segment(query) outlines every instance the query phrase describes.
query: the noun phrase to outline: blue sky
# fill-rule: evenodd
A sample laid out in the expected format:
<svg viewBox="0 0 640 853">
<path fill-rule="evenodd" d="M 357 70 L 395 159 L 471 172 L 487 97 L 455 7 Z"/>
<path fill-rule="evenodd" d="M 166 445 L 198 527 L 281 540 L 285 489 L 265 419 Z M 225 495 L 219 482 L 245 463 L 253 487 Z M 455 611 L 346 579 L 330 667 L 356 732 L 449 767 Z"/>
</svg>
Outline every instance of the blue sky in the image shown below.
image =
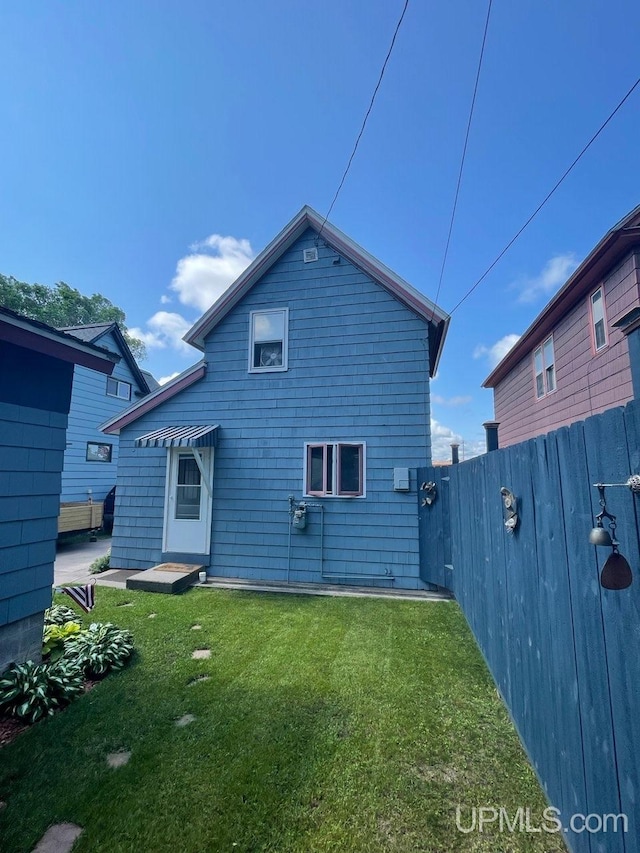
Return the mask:
<svg viewBox="0 0 640 853">
<path fill-rule="evenodd" d="M 326 214 L 349 156 L 402 7 L 402 0 L 232 0 L 87 3 L 28 1 L 2 5 L 3 71 L 0 78 L 3 130 L 0 140 L 0 271 L 26 281 L 50 284 L 62 279 L 86 293 L 101 292 L 126 311 L 128 326 L 139 329 L 148 342 L 147 368 L 165 378 L 199 358 L 178 340 L 214 296 L 307 203 Z M 639 75 L 640 4 L 622 0 L 550 3 L 494 1 L 454 234 L 438 304 L 449 311 L 497 255 Z M 331 216 L 332 222 L 432 299 L 437 286 L 486 11 L 486 2 L 411 0 L 387 72 L 350 173 Z M 640 202 L 638 157 L 640 90 L 636 92 L 543 211 L 471 298 L 455 313 L 433 393 L 435 457 L 446 458 L 452 437 L 463 438 L 467 452 L 481 447 L 483 421 L 492 418 L 492 393 L 479 387 L 506 344 L 523 331 L 576 265 L 615 222 Z"/>
</svg>

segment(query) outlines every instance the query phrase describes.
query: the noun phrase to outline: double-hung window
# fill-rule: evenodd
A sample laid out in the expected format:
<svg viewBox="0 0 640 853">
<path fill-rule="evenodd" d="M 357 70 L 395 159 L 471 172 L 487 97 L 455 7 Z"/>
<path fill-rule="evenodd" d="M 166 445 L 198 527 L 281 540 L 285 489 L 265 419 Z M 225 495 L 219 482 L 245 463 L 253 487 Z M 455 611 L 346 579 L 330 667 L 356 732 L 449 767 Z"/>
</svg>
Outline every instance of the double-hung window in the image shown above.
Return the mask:
<svg viewBox="0 0 640 853">
<path fill-rule="evenodd" d="M 325 497 L 363 497 L 365 493 L 365 444 L 360 442 L 337 442 L 335 443 L 306 443 L 305 448 L 305 495 Z"/>
<path fill-rule="evenodd" d="M 288 367 L 288 308 L 251 311 L 250 319 L 249 372 L 262 372 L 285 371 Z"/>
<path fill-rule="evenodd" d="M 112 376 L 107 378 L 106 392 L 107 396 L 115 397 L 126 400 L 131 400 L 131 384 L 127 382 L 115 379 Z"/>
<path fill-rule="evenodd" d="M 551 335 L 543 344 L 534 351 L 534 364 L 536 395 L 538 399 L 543 397 L 556 389 L 555 360 L 553 342 L 553 338 Z"/>
<path fill-rule="evenodd" d="M 594 348 L 596 352 L 606 347 L 607 345 L 606 322 L 605 315 L 604 294 L 601 286 L 590 296 L 590 307 Z"/>
</svg>

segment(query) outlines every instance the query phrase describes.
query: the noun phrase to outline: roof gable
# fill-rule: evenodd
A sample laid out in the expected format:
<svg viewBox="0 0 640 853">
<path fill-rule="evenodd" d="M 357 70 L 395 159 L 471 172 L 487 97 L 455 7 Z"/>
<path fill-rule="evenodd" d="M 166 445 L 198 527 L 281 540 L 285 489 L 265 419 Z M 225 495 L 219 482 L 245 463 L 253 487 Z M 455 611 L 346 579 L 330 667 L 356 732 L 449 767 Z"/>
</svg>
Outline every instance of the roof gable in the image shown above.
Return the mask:
<svg viewBox="0 0 640 853">
<path fill-rule="evenodd" d="M 542 310 L 522 335 L 514 346 L 492 371 L 483 383 L 483 387 L 495 388 L 517 364 L 548 337 L 558 324 L 560 320 L 594 289 L 634 247 L 640 246 L 640 204 L 609 230 Z"/>
<path fill-rule="evenodd" d="M 450 318 L 445 312 L 383 264 L 308 206 L 304 206 L 301 210 L 198 321 L 185 336 L 183 340 L 204 351 L 204 339 L 240 301 L 307 229 L 311 228 L 320 235 L 319 239 L 361 270 L 403 304 L 430 325 L 430 375 L 436 372 Z"/>
<path fill-rule="evenodd" d="M 143 372 L 139 367 L 117 323 L 110 323 L 90 324 L 78 326 L 65 327 L 60 330 L 83 341 L 95 344 L 108 334 L 112 335 L 121 354 L 137 383 L 141 394 L 146 395 L 152 390 Z"/>
</svg>

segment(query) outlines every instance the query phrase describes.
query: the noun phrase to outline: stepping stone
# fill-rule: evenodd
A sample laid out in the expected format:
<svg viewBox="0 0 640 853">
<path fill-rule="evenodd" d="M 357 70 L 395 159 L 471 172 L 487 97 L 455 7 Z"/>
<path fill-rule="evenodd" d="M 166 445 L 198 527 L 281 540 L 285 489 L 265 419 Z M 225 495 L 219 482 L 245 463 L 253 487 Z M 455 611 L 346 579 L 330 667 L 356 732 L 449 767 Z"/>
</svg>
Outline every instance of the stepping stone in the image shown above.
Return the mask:
<svg viewBox="0 0 640 853">
<path fill-rule="evenodd" d="M 196 676 L 192 678 L 187 682 L 187 686 L 191 686 L 204 681 L 209 680 L 210 676 L 206 674 L 201 674 L 203 675 Z"/>
<path fill-rule="evenodd" d="M 117 768 L 123 766 L 127 764 L 131 756 L 131 752 L 122 750 L 117 752 L 109 754 L 107 757 L 107 762 L 110 768 Z"/>
<path fill-rule="evenodd" d="M 156 618 L 157 614 L 156 613 L 152 613 L 147 617 L 150 619 Z"/>
<path fill-rule="evenodd" d="M 50 826 L 34 849 L 33 853 L 69 853 L 77 839 L 83 831 L 82 828 L 71 823 L 63 823 Z"/>
<path fill-rule="evenodd" d="M 193 714 L 185 714 L 180 718 L 175 721 L 175 725 L 179 727 L 184 727 L 193 722 L 196 718 Z"/>
<path fill-rule="evenodd" d="M 202 626 L 198 624 L 191 626 L 191 630 L 201 630 L 202 628 Z"/>
<path fill-rule="evenodd" d="M 209 659 L 211 656 L 211 651 L 207 649 L 197 649 L 192 654 L 192 659 Z"/>
<path fill-rule="evenodd" d="M 125 603 L 120 603 L 116 606 L 121 607 L 130 607 L 134 606 L 134 603 L 132 602 L 123 602 Z"/>
</svg>

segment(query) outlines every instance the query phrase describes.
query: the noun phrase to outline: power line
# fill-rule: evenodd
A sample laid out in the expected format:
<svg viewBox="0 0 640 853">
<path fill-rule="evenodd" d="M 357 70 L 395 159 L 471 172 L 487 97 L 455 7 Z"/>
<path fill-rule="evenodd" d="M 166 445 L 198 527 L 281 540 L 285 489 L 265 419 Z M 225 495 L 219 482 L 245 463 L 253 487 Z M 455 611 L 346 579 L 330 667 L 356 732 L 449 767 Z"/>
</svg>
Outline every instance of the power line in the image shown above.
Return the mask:
<svg viewBox="0 0 640 853">
<path fill-rule="evenodd" d="M 408 6 L 409 0 L 405 0 L 404 6 L 401 14 L 396 26 L 390 46 L 383 64 L 380 74 L 359 132 L 345 170 L 343 175 L 324 220 L 318 233 L 319 238 L 335 204 L 349 171 L 370 114 L 385 73 L 386 68 L 393 50 L 399 30 L 404 18 Z"/>
<path fill-rule="evenodd" d="M 484 30 L 475 81 L 461 159 L 451 216 L 436 294 L 434 301 L 434 311 L 437 304 L 441 288 L 454 224 L 465 161 L 477 93 L 485 48 L 492 5 L 492 0 L 489 0 Z"/>
<path fill-rule="evenodd" d="M 486 270 L 454 307 L 449 314 L 452 315 L 476 289 L 506 253 L 546 204 L 573 169 L 628 99 L 640 83 L 640 76 L 592 137 L 542 201 Z"/>
</svg>

